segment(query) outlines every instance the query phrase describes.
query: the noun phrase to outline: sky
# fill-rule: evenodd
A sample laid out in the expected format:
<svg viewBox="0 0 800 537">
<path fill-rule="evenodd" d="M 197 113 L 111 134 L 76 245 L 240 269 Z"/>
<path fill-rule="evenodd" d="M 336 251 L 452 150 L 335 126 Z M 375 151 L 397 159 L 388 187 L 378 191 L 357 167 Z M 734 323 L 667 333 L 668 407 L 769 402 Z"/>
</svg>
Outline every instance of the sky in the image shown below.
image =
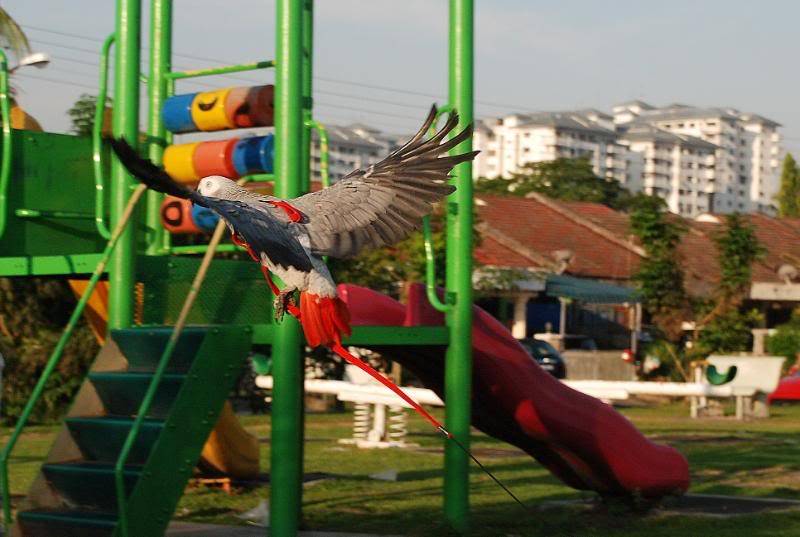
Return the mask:
<svg viewBox="0 0 800 537">
<path fill-rule="evenodd" d="M 795 32 L 800 15 L 800 2 L 789 0 L 669 0 L 616 0 L 608 3 L 591 0 L 476 0 L 475 83 L 476 117 L 489 117 L 518 112 L 594 107 L 608 112 L 614 104 L 638 98 L 659 106 L 675 102 L 701 106 L 724 106 L 761 114 L 784 125 L 785 144 L 790 151 L 800 152 L 800 107 L 797 102 L 800 74 L 794 61 L 800 49 Z M 433 101 L 444 102 L 447 86 L 447 4 L 446 0 L 320 0 L 316 1 L 314 74 L 315 116 L 330 124 L 366 123 L 392 133 L 413 132 Z M 63 132 L 70 128 L 66 111 L 81 93 L 96 94 L 98 53 L 102 41 L 114 28 L 114 2 L 107 0 L 3 0 L 3 7 L 23 26 L 35 50 L 50 53 L 54 61 L 46 69 L 21 68 L 14 77 L 21 104 L 50 131 Z M 267 59 L 274 57 L 274 0 L 174 0 L 174 66 L 183 69 Z M 271 72 L 202 79 L 199 84 L 182 83 L 180 92 L 272 81 Z M 143 21 L 149 21 L 148 1 L 143 0 Z M 143 28 L 143 43 L 148 42 L 146 23 Z M 147 55 L 145 50 L 142 66 L 146 73 Z"/>
</svg>

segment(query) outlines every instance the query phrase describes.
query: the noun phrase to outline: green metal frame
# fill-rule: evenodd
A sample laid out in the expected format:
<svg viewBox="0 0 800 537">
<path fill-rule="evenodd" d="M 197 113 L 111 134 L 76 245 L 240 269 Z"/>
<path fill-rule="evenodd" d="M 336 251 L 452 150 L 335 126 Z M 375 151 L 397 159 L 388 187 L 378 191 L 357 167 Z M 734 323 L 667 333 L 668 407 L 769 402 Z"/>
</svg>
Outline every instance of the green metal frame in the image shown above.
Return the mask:
<svg viewBox="0 0 800 537">
<path fill-rule="evenodd" d="M 446 427 L 465 448 L 469 449 L 471 413 L 472 349 L 472 324 L 473 202 L 472 162 L 460 163 L 454 170 L 452 182 L 458 189 L 447 199 L 447 259 L 446 294 L 454 298 L 454 307 L 447 315 L 447 324 L 450 330 L 450 343 L 446 354 L 445 379 Z M 449 93 L 448 104 L 459 113 L 459 130 L 466 127 L 473 122 L 473 0 L 450 0 L 449 35 Z M 449 524 L 458 531 L 465 532 L 469 529 L 469 459 L 467 452 L 452 442 L 445 442 L 444 514 Z M 452 149 L 452 154 L 462 154 L 473 150 L 471 137 Z"/>
<path fill-rule="evenodd" d="M 287 316 L 282 323 L 275 326 L 272 349 L 274 386 L 272 407 L 271 492 L 270 504 L 271 516 L 271 534 L 278 537 L 297 535 L 301 511 L 303 462 L 302 450 L 303 436 L 303 368 L 301 351 L 302 339 L 299 325 L 294 318 Z M 304 128 L 302 93 L 303 89 L 303 26 L 305 1 L 301 0 L 276 0 L 275 138 L 275 195 L 289 199 L 301 195 L 304 174 L 302 141 Z"/>
<path fill-rule="evenodd" d="M 141 0 L 117 0 L 117 9 L 115 59 L 115 71 L 113 119 L 113 135 L 117 138 L 124 138 L 134 147 L 138 147 L 139 129 L 139 96 L 141 12 Z M 133 297 L 136 249 L 135 229 L 138 218 L 134 214 L 133 225 L 127 227 L 120 239 L 119 247 L 115 250 L 109 270 L 109 292 L 108 323 L 109 329 L 130 327 L 133 322 L 134 301 Z M 112 227 L 117 223 L 133 188 L 137 184 L 122 164 L 116 157 L 112 157 L 111 180 L 111 202 L 110 211 Z"/>
<path fill-rule="evenodd" d="M 150 31 L 150 50 L 148 96 L 148 156 L 153 163 L 161 164 L 164 150 L 167 144 L 167 134 L 160 111 L 168 95 L 171 82 L 164 77 L 171 70 L 172 37 L 172 0 L 151 0 L 150 11 L 151 18 Z M 145 253 L 149 255 L 163 254 L 169 250 L 171 238 L 161 223 L 160 210 L 164 195 L 154 191 L 149 191 L 147 199 L 147 209 L 145 217 L 145 225 L 147 237 Z"/>
<path fill-rule="evenodd" d="M 2 122 L 2 149 L 0 167 L 0 238 L 4 234 L 8 217 L 7 196 L 11 170 L 12 145 L 10 103 L 8 59 L 4 51 L 0 50 L 0 114 Z"/>
</svg>

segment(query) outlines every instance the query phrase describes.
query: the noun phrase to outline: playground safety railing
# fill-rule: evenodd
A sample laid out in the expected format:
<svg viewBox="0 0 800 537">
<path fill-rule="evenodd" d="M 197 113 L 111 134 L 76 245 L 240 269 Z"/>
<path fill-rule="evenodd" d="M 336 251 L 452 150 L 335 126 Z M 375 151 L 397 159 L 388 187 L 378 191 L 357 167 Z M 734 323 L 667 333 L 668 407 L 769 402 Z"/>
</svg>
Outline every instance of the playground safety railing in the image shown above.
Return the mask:
<svg viewBox="0 0 800 537">
<path fill-rule="evenodd" d="M 435 256 L 430 220 L 430 216 L 423 217 L 423 234 L 426 264 L 426 295 L 433 308 L 442 313 L 446 313 L 452 310 L 452 305 L 446 293 L 445 296 L 445 302 L 441 301 L 437 293 L 436 277 Z M 436 134 L 438 121 L 441 116 L 452 111 L 451 105 L 444 105 L 441 107 L 437 107 L 435 118 L 430 128 L 429 134 L 432 136 Z"/>
<path fill-rule="evenodd" d="M 138 202 L 147 188 L 143 185 L 139 185 L 132 193 L 118 222 L 110 236 L 102 255 L 61 336 L 50 356 L 41 375 L 34 388 L 7 443 L 0 454 L 0 493 L 2 493 L 4 534 L 9 534 L 9 529 L 11 525 L 11 503 L 8 470 L 8 461 L 21 433 L 41 396 L 51 375 L 60 362 L 64 350 L 97 284 L 102 276 L 121 235 L 127 226 Z"/>
<path fill-rule="evenodd" d="M 8 216 L 8 201 L 7 196 L 11 169 L 12 147 L 11 117 L 10 110 L 9 79 L 8 59 L 4 51 L 0 50 L 0 113 L 2 121 L 2 151 L 0 155 L 2 162 L 0 162 L 0 238 L 4 233 Z"/>
<path fill-rule="evenodd" d="M 330 186 L 329 167 L 329 139 L 327 130 L 323 124 L 315 120 L 306 120 L 305 126 L 316 131 L 319 137 L 320 147 L 319 151 L 320 155 L 320 179 L 322 188 L 326 188 Z"/>
<path fill-rule="evenodd" d="M 93 126 L 92 131 L 93 161 L 95 188 L 95 221 L 98 233 L 104 238 L 109 239 L 110 232 L 104 220 L 105 209 L 104 204 L 104 186 L 105 182 L 103 174 L 102 151 L 103 147 L 102 134 L 107 98 L 109 60 L 110 50 L 116 39 L 116 34 L 112 33 L 105 40 L 101 48 L 99 86 L 96 100 Z"/>
</svg>

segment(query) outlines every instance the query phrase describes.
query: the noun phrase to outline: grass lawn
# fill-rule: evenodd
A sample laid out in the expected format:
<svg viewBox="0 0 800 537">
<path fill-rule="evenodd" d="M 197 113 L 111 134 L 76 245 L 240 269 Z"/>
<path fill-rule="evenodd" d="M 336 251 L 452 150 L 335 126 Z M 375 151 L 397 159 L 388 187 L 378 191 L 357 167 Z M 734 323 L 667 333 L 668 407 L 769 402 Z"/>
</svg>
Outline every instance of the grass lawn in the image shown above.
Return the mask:
<svg viewBox="0 0 800 537">
<path fill-rule="evenodd" d="M 305 485 L 303 527 L 313 529 L 427 536 L 448 535 L 441 523 L 442 454 L 440 440 L 425 423 L 413 416 L 410 420 L 411 439 L 423 449 L 361 450 L 336 442 L 350 435 L 351 414 L 308 415 L 306 424 L 305 471 L 331 474 L 335 477 Z M 592 498 L 591 494 L 577 492 L 564 486 L 521 452 L 477 432 L 473 437 L 473 448 L 490 469 L 532 509 L 527 515 L 477 468 L 472 468 L 472 534 L 483 536 L 535 535 L 540 536 L 721 536 L 800 535 L 800 510 L 725 517 L 675 515 L 656 511 L 640 515 L 618 505 L 589 508 L 551 503 L 558 500 Z M 728 419 L 691 421 L 683 404 L 622 410 L 646 435 L 674 446 L 688 457 L 692 471 L 692 492 L 800 499 L 800 407 L 776 407 L 770 420 L 743 423 Z M 231 496 L 217 489 L 189 487 L 178 508 L 175 518 L 203 522 L 243 524 L 235 515 L 253 507 L 270 493 L 265 485 L 251 489 L 235 489 Z M 56 427 L 31 427 L 21 440 L 11 464 L 12 493 L 24 494 L 50 444 Z M 269 469 L 270 416 L 248 416 L 242 418 L 248 429 L 262 440 L 262 469 Z M 399 473 L 398 482 L 370 480 L 369 474 L 391 469 Z M 1 432 L 7 439 L 8 429 Z"/>
</svg>

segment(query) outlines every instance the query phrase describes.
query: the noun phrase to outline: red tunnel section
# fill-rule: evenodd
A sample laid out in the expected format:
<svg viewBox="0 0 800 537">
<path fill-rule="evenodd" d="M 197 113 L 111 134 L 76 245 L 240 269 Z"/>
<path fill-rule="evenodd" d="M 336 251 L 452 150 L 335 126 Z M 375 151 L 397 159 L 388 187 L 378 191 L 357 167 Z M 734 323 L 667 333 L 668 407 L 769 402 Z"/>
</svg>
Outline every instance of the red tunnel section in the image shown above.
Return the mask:
<svg viewBox="0 0 800 537">
<path fill-rule="evenodd" d="M 612 496 L 638 495 L 650 499 L 685 492 L 690 484 L 687 460 L 675 449 L 649 441 L 623 416 L 602 401 L 572 389 L 542 370 L 502 324 L 476 305 L 474 309 L 473 336 L 473 425 L 488 434 L 523 449 L 569 486 Z M 410 288 L 407 306 L 373 290 L 353 285 L 339 285 L 339 293 L 351 309 L 352 325 L 414 326 L 443 324 L 443 316 L 429 305 L 423 285 L 415 285 Z M 428 387 L 443 397 L 444 347 L 406 346 L 384 345 L 373 349 L 408 368 Z"/>
</svg>

